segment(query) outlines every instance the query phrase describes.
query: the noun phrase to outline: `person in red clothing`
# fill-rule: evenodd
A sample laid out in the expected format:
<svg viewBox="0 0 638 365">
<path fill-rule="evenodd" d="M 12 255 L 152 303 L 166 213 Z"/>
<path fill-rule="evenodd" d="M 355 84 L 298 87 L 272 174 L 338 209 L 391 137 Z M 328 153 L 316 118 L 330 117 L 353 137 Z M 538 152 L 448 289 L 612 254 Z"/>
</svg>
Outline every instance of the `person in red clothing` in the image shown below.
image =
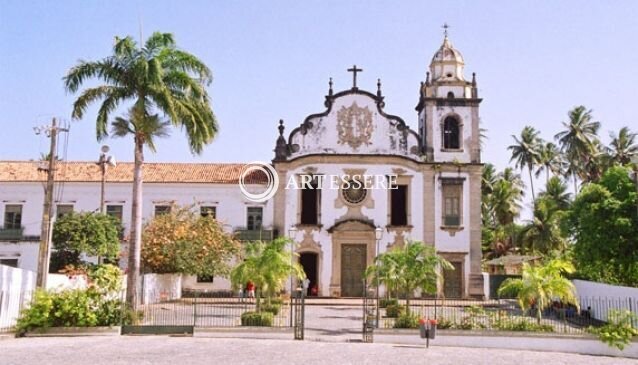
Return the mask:
<svg viewBox="0 0 638 365">
<path fill-rule="evenodd" d="M 249 298 L 255 298 L 255 286 L 253 282 L 249 280 L 246 286 L 246 289 L 248 297 Z"/>
</svg>

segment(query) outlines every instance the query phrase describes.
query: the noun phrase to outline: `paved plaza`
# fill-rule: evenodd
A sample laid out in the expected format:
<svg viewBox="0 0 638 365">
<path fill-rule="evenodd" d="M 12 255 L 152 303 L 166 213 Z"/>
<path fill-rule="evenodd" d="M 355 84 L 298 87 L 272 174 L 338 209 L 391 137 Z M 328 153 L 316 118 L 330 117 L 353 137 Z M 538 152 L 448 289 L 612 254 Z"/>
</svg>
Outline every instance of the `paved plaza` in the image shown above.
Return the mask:
<svg viewBox="0 0 638 365">
<path fill-rule="evenodd" d="M 453 365 L 466 364 L 481 365 L 522 364 L 607 364 L 611 365 L 638 364 L 637 360 L 558 353 L 447 347 L 432 347 L 426 350 L 422 347 L 379 344 L 318 342 L 314 341 L 229 339 L 153 336 L 137 337 L 88 337 L 12 339 L 0 341 L 0 364 L 5 365 L 71 365 L 80 364 L 103 365 L 133 364 L 137 365 L 188 364 L 278 364 L 332 364 L 449 364 Z"/>
</svg>

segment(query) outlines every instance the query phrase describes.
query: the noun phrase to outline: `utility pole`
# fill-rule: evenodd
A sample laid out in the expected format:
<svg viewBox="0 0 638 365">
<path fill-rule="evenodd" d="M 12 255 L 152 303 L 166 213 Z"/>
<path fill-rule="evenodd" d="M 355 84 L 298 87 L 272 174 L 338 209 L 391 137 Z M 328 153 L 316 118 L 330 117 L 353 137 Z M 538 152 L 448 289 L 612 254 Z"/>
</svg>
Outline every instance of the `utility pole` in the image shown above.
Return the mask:
<svg viewBox="0 0 638 365">
<path fill-rule="evenodd" d="M 59 131 L 68 131 L 68 129 L 63 129 L 58 127 L 55 118 L 53 118 L 51 126 L 37 127 L 34 128 L 35 133 L 39 134 L 43 132 L 50 137 L 50 149 L 48 158 L 47 177 L 43 209 L 39 250 L 38 259 L 38 266 L 36 282 L 36 287 L 46 289 L 46 284 L 49 267 L 50 246 L 52 231 L 53 199 L 53 195 L 57 157 L 56 155 L 57 147 L 57 136 Z"/>
</svg>

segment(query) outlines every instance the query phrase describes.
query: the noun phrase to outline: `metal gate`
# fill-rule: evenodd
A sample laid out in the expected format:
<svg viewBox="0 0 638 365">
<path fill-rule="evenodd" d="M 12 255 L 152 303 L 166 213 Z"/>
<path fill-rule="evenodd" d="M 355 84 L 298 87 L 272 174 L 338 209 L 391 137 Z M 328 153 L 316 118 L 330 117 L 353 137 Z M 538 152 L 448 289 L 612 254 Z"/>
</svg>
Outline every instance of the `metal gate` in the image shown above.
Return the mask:
<svg viewBox="0 0 638 365">
<path fill-rule="evenodd" d="M 293 296 L 293 304 L 292 302 L 293 314 L 294 338 L 296 340 L 304 340 L 305 314 L 305 290 L 298 288 L 295 292 Z"/>
<path fill-rule="evenodd" d="M 363 327 L 362 331 L 363 337 L 363 342 L 368 343 L 373 343 L 373 335 L 374 329 L 377 325 L 378 318 L 377 313 L 378 310 L 377 305 L 377 300 L 374 287 L 368 286 L 366 281 L 364 278 L 363 283 L 364 290 L 363 303 Z"/>
</svg>

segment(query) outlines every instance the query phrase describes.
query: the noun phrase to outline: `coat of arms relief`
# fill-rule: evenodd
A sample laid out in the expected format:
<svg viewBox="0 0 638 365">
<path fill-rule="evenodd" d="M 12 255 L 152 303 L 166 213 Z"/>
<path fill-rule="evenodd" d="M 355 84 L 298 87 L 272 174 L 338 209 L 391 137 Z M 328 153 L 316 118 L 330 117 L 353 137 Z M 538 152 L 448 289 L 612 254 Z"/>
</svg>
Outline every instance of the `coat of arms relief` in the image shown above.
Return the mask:
<svg viewBox="0 0 638 365">
<path fill-rule="evenodd" d="M 343 106 L 341 108 L 337 113 L 337 121 L 338 143 L 341 144 L 347 144 L 356 150 L 358 148 L 362 145 L 370 145 L 372 134 L 374 127 L 372 120 L 372 113 L 367 106 L 365 108 L 359 107 L 354 101 L 351 106 L 347 108 Z"/>
</svg>

